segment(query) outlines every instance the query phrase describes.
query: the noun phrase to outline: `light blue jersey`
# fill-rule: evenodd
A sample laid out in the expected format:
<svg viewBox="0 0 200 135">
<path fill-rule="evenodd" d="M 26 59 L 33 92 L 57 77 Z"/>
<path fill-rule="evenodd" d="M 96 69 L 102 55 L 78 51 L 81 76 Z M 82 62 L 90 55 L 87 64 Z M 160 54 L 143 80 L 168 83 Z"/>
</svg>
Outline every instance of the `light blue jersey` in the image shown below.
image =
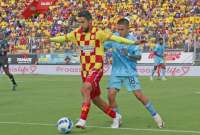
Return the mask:
<svg viewBox="0 0 200 135">
<path fill-rule="evenodd" d="M 155 65 L 164 64 L 164 53 L 166 46 L 165 44 L 161 45 L 159 43 L 157 44 L 156 45 L 153 51 L 154 51 L 155 56 L 154 59 L 154 63 Z"/>
<path fill-rule="evenodd" d="M 139 90 L 140 88 L 140 83 L 137 77 L 137 71 L 136 69 L 137 61 L 131 61 L 127 55 L 125 55 L 125 51 L 127 51 L 129 56 L 134 55 L 141 55 L 140 47 L 138 46 L 129 46 L 111 41 L 108 41 L 104 43 L 105 48 L 110 49 L 108 48 L 112 48 L 112 69 L 108 87 L 110 88 L 114 88 L 120 90 L 123 85 L 129 90 L 127 91 Z M 131 34 L 128 34 L 126 38 L 131 40 L 135 40 L 136 37 Z M 114 34 L 118 35 L 120 34 L 116 33 Z"/>
<path fill-rule="evenodd" d="M 107 49 L 112 48 L 112 70 L 111 74 L 114 76 L 132 76 L 137 75 L 136 66 L 137 62 L 132 61 L 128 58 L 129 57 L 124 55 L 124 51 L 125 49 L 127 50 L 129 55 L 141 55 L 141 52 L 139 46 L 129 46 L 115 42 L 111 41 L 108 41 L 104 43 L 105 48 Z M 133 34 L 128 34 L 126 38 L 131 40 L 135 40 L 135 36 L 131 35 Z M 116 33 L 114 34 L 118 35 L 120 34 Z"/>
</svg>

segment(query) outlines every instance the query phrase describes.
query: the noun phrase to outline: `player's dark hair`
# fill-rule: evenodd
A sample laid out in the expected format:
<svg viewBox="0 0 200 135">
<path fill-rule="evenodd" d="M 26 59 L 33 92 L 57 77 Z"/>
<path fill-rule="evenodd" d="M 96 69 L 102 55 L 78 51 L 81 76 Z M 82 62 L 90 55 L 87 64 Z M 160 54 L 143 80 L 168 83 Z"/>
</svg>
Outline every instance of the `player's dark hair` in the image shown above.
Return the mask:
<svg viewBox="0 0 200 135">
<path fill-rule="evenodd" d="M 83 10 L 78 13 L 78 17 L 83 17 L 87 19 L 88 21 L 92 20 L 92 16 L 89 11 L 85 10 Z"/>
<path fill-rule="evenodd" d="M 119 19 L 117 23 L 119 25 L 124 25 L 129 26 L 129 20 L 125 18 L 121 18 L 123 19 Z"/>
<path fill-rule="evenodd" d="M 157 41 L 163 41 L 163 38 L 161 37 L 157 37 Z"/>
</svg>

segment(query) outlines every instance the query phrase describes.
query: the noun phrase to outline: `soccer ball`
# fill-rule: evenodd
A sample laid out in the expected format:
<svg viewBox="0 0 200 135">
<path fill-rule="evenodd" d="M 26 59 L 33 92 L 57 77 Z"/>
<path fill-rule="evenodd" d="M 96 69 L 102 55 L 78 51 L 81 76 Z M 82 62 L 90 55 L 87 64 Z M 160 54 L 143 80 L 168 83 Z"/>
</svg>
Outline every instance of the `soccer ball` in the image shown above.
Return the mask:
<svg viewBox="0 0 200 135">
<path fill-rule="evenodd" d="M 71 119 L 70 121 L 70 119 L 66 117 L 63 117 L 59 119 L 57 123 L 57 128 L 60 133 L 66 133 L 64 134 L 70 133 L 71 129 L 72 131 L 73 123 Z"/>
</svg>

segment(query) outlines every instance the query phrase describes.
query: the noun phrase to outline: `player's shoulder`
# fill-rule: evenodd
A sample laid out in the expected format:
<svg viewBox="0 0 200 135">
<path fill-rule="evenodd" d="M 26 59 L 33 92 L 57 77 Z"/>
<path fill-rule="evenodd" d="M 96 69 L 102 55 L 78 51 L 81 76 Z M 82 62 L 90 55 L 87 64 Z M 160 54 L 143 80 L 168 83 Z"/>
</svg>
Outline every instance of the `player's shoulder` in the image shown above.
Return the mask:
<svg viewBox="0 0 200 135">
<path fill-rule="evenodd" d="M 76 28 L 72 31 L 69 33 L 81 33 L 82 29 L 79 27 L 77 28 Z"/>
<path fill-rule="evenodd" d="M 133 51 L 141 51 L 142 47 L 141 49 L 141 46 L 137 45 L 132 45 L 128 46 L 128 50 L 129 49 Z"/>
<path fill-rule="evenodd" d="M 97 27 L 93 27 L 92 29 L 92 33 L 96 33 L 94 32 L 101 34 L 112 34 L 111 30 L 109 29 L 102 29 Z"/>
</svg>

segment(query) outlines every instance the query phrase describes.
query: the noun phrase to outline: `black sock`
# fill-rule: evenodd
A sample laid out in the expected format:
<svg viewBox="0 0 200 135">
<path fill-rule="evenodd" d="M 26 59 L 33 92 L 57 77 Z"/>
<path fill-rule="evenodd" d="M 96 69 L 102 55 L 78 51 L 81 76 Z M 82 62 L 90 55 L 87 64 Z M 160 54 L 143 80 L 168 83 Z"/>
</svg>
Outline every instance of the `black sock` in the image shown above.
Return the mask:
<svg viewBox="0 0 200 135">
<path fill-rule="evenodd" d="M 13 75 L 11 74 L 10 73 L 9 77 L 13 84 L 14 85 L 16 85 L 16 82 Z"/>
</svg>

